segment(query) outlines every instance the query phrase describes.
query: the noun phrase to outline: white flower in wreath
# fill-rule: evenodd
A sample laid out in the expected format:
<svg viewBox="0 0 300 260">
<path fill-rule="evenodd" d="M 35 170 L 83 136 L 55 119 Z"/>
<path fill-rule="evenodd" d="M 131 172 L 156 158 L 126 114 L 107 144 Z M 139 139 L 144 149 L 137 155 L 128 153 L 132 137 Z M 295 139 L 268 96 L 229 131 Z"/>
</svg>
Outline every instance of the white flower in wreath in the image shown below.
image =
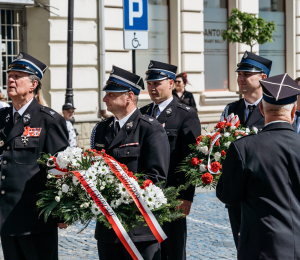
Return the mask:
<svg viewBox="0 0 300 260">
<path fill-rule="evenodd" d="M 90 169 L 87 170 L 86 173 L 89 179 L 94 182 L 95 180 L 96 182 L 96 171 L 94 171 L 94 170 L 90 168 Z"/>
<path fill-rule="evenodd" d="M 102 175 L 106 175 L 111 173 L 109 172 L 111 172 L 109 167 L 106 165 L 102 165 L 102 166 L 98 168 L 98 172 Z"/>
<path fill-rule="evenodd" d="M 229 140 L 226 144 L 225 142 L 225 146 L 228 148 L 230 146 L 231 142 Z"/>
<path fill-rule="evenodd" d="M 47 179 L 50 179 L 54 177 L 50 174 L 48 174 L 47 177 Z"/>
<path fill-rule="evenodd" d="M 88 208 L 89 207 L 89 203 L 86 202 L 84 203 L 79 207 Z"/>
<path fill-rule="evenodd" d="M 123 195 L 127 195 L 128 192 L 127 191 L 124 185 L 122 184 L 124 183 L 119 183 L 118 188 L 117 188 L 120 194 Z"/>
<path fill-rule="evenodd" d="M 206 166 L 204 164 L 200 164 L 199 166 L 200 172 L 202 172 L 206 171 Z"/>
<path fill-rule="evenodd" d="M 58 195 L 61 196 L 62 195 L 62 191 L 58 191 Z"/>
<path fill-rule="evenodd" d="M 216 161 L 220 161 L 221 155 L 221 153 L 220 152 L 216 152 L 214 156 L 214 158 Z"/>
<path fill-rule="evenodd" d="M 62 187 L 62 192 L 67 193 L 69 189 L 69 186 L 67 184 L 63 184 Z"/>
<path fill-rule="evenodd" d="M 197 150 L 201 152 L 206 155 L 208 154 L 208 147 L 206 146 L 197 146 Z"/>
<path fill-rule="evenodd" d="M 235 130 L 236 128 L 236 126 L 231 126 L 231 130 Z"/>
<path fill-rule="evenodd" d="M 58 196 L 55 197 L 56 202 L 60 202 L 60 197 Z"/>
<path fill-rule="evenodd" d="M 106 176 L 106 181 L 111 184 L 112 184 L 114 180 L 114 176 L 109 174 L 109 175 Z"/>
<path fill-rule="evenodd" d="M 154 209 L 156 202 L 156 197 L 155 199 L 154 194 L 147 194 L 147 196 L 145 197 L 147 205 L 150 209 L 150 210 Z"/>
<path fill-rule="evenodd" d="M 122 201 L 121 199 L 117 199 L 115 202 L 117 207 L 121 205 Z"/>
<path fill-rule="evenodd" d="M 237 136 L 236 140 L 237 139 L 239 139 L 243 136 Z"/>
<path fill-rule="evenodd" d="M 117 208 L 118 207 L 116 203 L 116 200 L 115 200 L 111 201 L 110 207 L 111 206 L 113 208 Z"/>
<path fill-rule="evenodd" d="M 253 130 L 257 135 L 258 129 L 259 128 L 254 127 L 252 128 Z"/>
<path fill-rule="evenodd" d="M 77 186 L 80 182 L 76 176 L 73 176 L 72 181 L 75 186 Z"/>
<path fill-rule="evenodd" d="M 230 133 L 229 132 L 225 132 L 224 135 L 224 137 L 229 137 L 230 135 Z"/>
<path fill-rule="evenodd" d="M 97 216 L 98 215 L 102 213 L 100 209 L 97 204 L 93 203 L 91 209 L 92 213 Z"/>
<path fill-rule="evenodd" d="M 250 133 L 250 129 L 247 127 L 245 130 L 245 131 L 247 134 Z"/>
</svg>

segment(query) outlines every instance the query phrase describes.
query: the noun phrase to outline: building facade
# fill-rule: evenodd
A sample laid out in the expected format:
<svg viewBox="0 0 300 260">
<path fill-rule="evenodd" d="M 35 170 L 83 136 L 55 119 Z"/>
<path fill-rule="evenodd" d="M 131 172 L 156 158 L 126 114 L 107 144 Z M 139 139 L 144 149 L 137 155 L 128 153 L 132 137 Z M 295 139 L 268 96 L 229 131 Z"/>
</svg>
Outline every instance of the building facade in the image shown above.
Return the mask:
<svg viewBox="0 0 300 260">
<path fill-rule="evenodd" d="M 178 72 L 187 72 L 189 83 L 187 90 L 193 92 L 202 124 L 210 124 L 217 122 L 226 104 L 239 98 L 236 76 L 236 66 L 245 50 L 250 51 L 250 47 L 243 44 L 230 44 L 222 40 L 222 31 L 227 29 L 227 18 L 233 8 L 260 16 L 267 20 L 275 21 L 276 27 L 274 42 L 261 45 L 255 45 L 253 51 L 274 61 L 271 75 L 281 74 L 286 72 L 292 77 L 300 76 L 300 1 L 295 0 L 148 0 L 149 12 L 149 50 L 136 50 L 136 73 L 144 78 L 150 59 L 171 63 L 178 66 Z M 74 57 L 73 80 L 76 127 L 78 131 L 78 145 L 85 148 L 89 146 L 89 137 L 93 127 L 99 120 L 101 110 L 105 110 L 105 105 L 101 100 L 103 96 L 102 88 L 104 81 L 99 77 L 100 69 L 104 66 L 107 79 L 113 64 L 130 71 L 132 70 L 132 52 L 123 49 L 123 0 L 104 0 L 104 15 L 100 9 L 100 0 L 75 0 L 74 21 Z M 67 52 L 67 30 L 68 0 L 36 0 L 39 5 L 30 0 L 0 0 L 1 42 L 2 65 L 0 75 L 0 89 L 5 96 L 6 90 L 6 71 L 9 64 L 21 49 L 36 57 L 50 66 L 42 81 L 44 97 L 49 106 L 60 112 L 65 99 Z M 150 99 L 146 91 L 141 91 L 139 106 L 149 103 Z M 104 38 L 99 37 L 101 20 L 106 28 Z M 102 54 L 100 48 L 101 44 L 105 46 L 105 59 L 98 59 Z"/>
</svg>

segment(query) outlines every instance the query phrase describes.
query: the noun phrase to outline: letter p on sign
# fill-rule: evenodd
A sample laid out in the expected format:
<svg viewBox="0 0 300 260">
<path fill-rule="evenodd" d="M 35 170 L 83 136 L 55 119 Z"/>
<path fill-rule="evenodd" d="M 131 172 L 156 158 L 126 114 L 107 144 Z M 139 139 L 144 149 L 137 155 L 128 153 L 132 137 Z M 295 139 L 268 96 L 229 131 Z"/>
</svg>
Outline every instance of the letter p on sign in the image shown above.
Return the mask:
<svg viewBox="0 0 300 260">
<path fill-rule="evenodd" d="M 142 0 L 129 0 L 129 25 L 131 26 L 135 25 L 133 23 L 134 18 L 141 18 L 143 14 L 143 4 Z M 138 11 L 134 11 L 134 3 L 137 3 L 138 5 Z"/>
</svg>

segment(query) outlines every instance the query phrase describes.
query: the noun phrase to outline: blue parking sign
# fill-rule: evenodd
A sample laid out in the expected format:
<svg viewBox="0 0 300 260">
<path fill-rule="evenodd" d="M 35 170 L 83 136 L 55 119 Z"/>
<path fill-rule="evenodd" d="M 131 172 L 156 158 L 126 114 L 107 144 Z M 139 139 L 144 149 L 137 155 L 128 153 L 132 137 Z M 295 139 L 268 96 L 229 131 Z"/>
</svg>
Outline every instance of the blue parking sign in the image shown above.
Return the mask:
<svg viewBox="0 0 300 260">
<path fill-rule="evenodd" d="M 124 30 L 131 30 L 148 31 L 148 0 L 124 0 Z"/>
</svg>

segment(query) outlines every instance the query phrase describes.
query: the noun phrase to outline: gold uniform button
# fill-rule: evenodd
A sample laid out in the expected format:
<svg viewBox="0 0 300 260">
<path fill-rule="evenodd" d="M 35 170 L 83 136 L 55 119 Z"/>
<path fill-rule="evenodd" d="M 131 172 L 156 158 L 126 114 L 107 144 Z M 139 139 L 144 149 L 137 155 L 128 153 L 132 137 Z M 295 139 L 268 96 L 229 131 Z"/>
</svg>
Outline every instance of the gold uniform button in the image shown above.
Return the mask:
<svg viewBox="0 0 300 260">
<path fill-rule="evenodd" d="M 6 165 L 7 163 L 7 161 L 5 159 L 3 162 L 3 165 Z"/>
<path fill-rule="evenodd" d="M 5 178 L 4 174 L 1 178 L 3 181 Z"/>
<path fill-rule="evenodd" d="M 3 194 L 4 196 L 5 192 L 4 189 L 3 191 L 2 189 L 1 194 Z"/>
</svg>

